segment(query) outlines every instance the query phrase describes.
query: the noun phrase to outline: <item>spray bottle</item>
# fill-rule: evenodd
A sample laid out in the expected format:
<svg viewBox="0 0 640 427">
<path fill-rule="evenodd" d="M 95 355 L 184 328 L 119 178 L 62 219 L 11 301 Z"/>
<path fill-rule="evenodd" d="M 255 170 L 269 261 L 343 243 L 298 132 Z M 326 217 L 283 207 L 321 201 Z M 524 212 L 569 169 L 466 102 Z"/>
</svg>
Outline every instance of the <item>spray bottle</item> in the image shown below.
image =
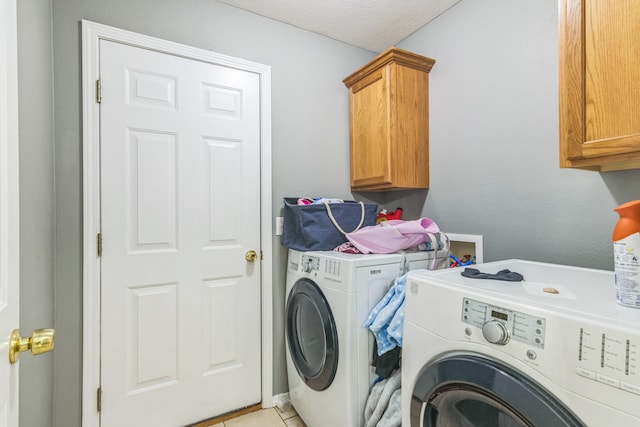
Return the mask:
<svg viewBox="0 0 640 427">
<path fill-rule="evenodd" d="M 619 304 L 640 309 L 640 200 L 635 200 L 623 204 L 614 209 L 618 213 L 620 217 L 614 228 L 612 237 L 614 249 L 615 281 L 616 299 Z"/>
</svg>

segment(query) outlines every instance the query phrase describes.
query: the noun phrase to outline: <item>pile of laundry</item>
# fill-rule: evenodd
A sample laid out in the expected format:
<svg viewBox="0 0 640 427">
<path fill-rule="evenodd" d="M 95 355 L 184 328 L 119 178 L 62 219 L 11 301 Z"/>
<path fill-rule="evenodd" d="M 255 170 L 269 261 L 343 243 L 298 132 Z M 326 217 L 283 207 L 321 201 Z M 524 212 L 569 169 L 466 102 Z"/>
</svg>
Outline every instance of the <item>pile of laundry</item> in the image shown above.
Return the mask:
<svg viewBox="0 0 640 427">
<path fill-rule="evenodd" d="M 389 427 L 401 425 L 401 412 L 400 361 L 403 336 L 404 308 L 407 273 L 395 279 L 389 290 L 370 312 L 363 326 L 371 331 L 375 339 L 372 362 L 378 377 L 369 394 L 364 413 L 366 427 Z"/>
<path fill-rule="evenodd" d="M 383 221 L 374 226 L 365 226 L 354 232 L 345 234 L 348 241 L 334 249 L 335 251 L 351 253 L 376 254 L 386 254 L 393 253 L 411 248 L 415 248 L 421 245 L 429 245 L 430 235 L 434 235 L 440 233 L 440 229 L 434 221 L 428 218 L 421 218 L 417 220 L 391 220 Z M 429 246 L 428 250 L 433 249 Z"/>
<path fill-rule="evenodd" d="M 402 411 L 401 406 L 401 371 L 397 370 L 388 378 L 376 383 L 372 388 L 366 403 L 364 415 L 365 419 L 365 427 L 397 427 L 401 426 Z"/>
</svg>

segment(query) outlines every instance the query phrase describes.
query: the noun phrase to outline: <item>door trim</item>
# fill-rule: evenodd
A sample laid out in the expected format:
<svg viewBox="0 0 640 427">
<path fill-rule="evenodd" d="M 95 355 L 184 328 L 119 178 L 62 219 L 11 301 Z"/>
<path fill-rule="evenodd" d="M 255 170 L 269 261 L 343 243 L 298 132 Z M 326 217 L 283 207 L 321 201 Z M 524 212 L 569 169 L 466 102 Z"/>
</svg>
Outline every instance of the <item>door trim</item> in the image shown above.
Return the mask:
<svg viewBox="0 0 640 427">
<path fill-rule="evenodd" d="M 271 72 L 269 66 L 256 63 L 92 22 L 82 20 L 83 155 L 83 360 L 82 423 L 84 427 L 99 427 L 100 419 L 96 404 L 98 388 L 100 384 L 100 262 L 97 252 L 97 235 L 100 231 L 100 208 L 99 105 L 96 101 L 96 84 L 99 74 L 99 40 L 107 40 L 201 61 L 227 66 L 255 73 L 260 77 L 260 147 L 261 165 L 260 212 L 262 261 L 261 266 L 261 297 L 262 315 L 261 319 L 262 389 L 262 407 L 273 407 L 273 352 L 272 229 L 271 218 L 272 214 L 271 125 Z"/>
</svg>

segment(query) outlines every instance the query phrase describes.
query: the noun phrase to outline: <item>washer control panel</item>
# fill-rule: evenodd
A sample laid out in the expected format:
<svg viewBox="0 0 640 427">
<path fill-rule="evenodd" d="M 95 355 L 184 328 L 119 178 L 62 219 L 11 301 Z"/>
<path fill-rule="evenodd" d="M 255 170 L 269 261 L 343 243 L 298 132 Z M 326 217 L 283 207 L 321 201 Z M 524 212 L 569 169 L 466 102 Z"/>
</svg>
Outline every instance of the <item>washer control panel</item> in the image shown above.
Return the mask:
<svg viewBox="0 0 640 427">
<path fill-rule="evenodd" d="M 544 348 L 546 320 L 542 317 L 538 317 L 475 300 L 468 298 L 463 298 L 461 320 L 465 323 L 480 328 L 486 340 L 494 344 L 505 345 L 512 339 L 539 348 Z"/>
</svg>

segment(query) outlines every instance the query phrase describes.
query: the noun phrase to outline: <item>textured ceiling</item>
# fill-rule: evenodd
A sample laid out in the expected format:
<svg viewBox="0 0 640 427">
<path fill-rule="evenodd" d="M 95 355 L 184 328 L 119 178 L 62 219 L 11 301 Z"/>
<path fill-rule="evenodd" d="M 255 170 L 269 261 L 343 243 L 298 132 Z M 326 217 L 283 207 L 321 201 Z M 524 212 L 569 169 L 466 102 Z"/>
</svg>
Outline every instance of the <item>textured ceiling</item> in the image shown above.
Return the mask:
<svg viewBox="0 0 640 427">
<path fill-rule="evenodd" d="M 359 47 L 376 52 L 380 52 L 395 45 L 461 0 L 219 0 L 220 2 L 335 39 Z"/>
</svg>

